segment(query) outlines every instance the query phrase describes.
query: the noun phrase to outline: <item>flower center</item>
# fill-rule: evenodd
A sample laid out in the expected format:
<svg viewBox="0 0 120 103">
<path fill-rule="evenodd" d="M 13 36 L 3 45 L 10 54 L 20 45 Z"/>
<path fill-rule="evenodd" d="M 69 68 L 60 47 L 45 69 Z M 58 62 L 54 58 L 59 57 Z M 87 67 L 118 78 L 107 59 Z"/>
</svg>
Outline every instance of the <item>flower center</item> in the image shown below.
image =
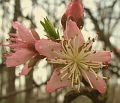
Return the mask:
<svg viewBox="0 0 120 103">
<path fill-rule="evenodd" d="M 64 64 L 64 67 L 62 66 L 58 68 L 61 68 L 58 74 L 59 77 L 60 75 L 60 79 L 61 81 L 66 77 L 69 79 L 67 80 L 71 80 L 71 87 L 74 88 L 76 84 L 77 86 L 77 91 L 80 92 L 80 85 L 82 78 L 83 73 L 86 77 L 91 87 L 93 88 L 92 84 L 89 78 L 86 73 L 87 71 L 88 73 L 88 71 L 92 73 L 96 76 L 96 80 L 98 80 L 98 77 L 94 70 L 98 70 L 106 65 L 102 64 L 104 63 L 98 62 L 94 62 L 87 59 L 87 55 L 88 56 L 92 54 L 97 52 L 95 51 L 91 51 L 93 41 L 88 39 L 89 40 L 81 45 L 79 43 L 79 39 L 76 38 L 78 38 L 77 36 L 79 35 L 75 35 L 75 37 L 68 40 L 69 41 L 65 40 L 61 40 L 61 43 L 60 41 L 62 48 L 62 50 L 58 51 L 60 52 L 54 50 L 54 48 L 51 48 L 52 52 L 53 52 L 58 55 L 58 56 L 53 59 L 48 58 L 47 61 L 49 61 L 51 63 Z"/>
</svg>

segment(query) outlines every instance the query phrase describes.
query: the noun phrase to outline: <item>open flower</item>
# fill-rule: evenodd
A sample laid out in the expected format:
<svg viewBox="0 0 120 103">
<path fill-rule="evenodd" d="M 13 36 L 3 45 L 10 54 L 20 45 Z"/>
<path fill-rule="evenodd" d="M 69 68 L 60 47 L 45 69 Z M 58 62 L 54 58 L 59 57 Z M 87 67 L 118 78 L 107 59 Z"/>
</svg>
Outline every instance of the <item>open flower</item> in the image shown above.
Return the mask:
<svg viewBox="0 0 120 103">
<path fill-rule="evenodd" d="M 68 19 L 70 19 L 76 22 L 76 23 L 78 27 L 78 28 L 82 29 L 82 28 L 84 24 L 84 8 L 82 2 L 82 0 L 71 0 L 67 7 L 65 12 L 62 17 L 61 22 L 64 29 L 64 31 L 66 27 L 66 23 Z"/>
<path fill-rule="evenodd" d="M 90 40 L 90 37 L 86 43 L 81 32 L 77 26 L 76 23 L 71 20 L 69 20 L 68 24 L 67 22 L 67 27 L 64 33 L 64 35 L 60 42 L 59 43 L 51 41 L 52 40 L 42 39 L 38 40 L 35 45 L 36 50 L 40 53 L 45 56 L 47 56 L 47 61 L 51 63 L 56 64 L 57 66 L 54 71 L 50 80 L 47 84 L 46 89 L 47 92 L 52 92 L 56 90 L 57 89 L 65 87 L 71 85 L 72 88 L 77 87 L 77 91 L 79 92 L 80 90 L 80 86 L 82 78 L 83 77 L 89 83 L 92 88 L 96 88 L 99 92 L 104 93 L 106 90 L 106 84 L 103 79 L 96 74 L 95 71 L 97 71 L 108 64 L 108 63 L 111 59 L 111 55 L 109 51 L 97 51 L 91 50 L 94 39 Z"/>
<path fill-rule="evenodd" d="M 12 23 L 13 29 L 14 27 L 17 31 L 16 35 L 15 33 L 10 33 L 9 36 L 10 34 L 10 38 L 6 40 L 9 40 L 10 42 L 10 44 L 2 44 L 2 46 L 7 46 L 11 48 L 11 52 L 8 52 L 4 53 L 4 57 L 6 57 L 6 61 L 5 63 L 7 67 L 9 67 L 18 66 L 18 65 L 26 63 L 29 59 L 30 61 L 29 63 L 25 65 L 20 74 L 23 75 L 29 74 L 28 73 L 40 58 L 40 55 L 39 54 L 35 49 L 34 45 L 36 41 L 40 39 L 36 31 L 34 30 L 27 29 L 26 27 L 22 25 L 18 22 L 14 22 Z"/>
</svg>

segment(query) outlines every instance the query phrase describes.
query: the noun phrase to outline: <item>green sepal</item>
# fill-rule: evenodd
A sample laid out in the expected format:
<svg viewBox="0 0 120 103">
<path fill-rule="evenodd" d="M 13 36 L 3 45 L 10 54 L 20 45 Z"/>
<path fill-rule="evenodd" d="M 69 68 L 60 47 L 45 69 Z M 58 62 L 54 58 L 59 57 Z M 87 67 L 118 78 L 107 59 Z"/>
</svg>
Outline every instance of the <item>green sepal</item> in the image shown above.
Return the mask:
<svg viewBox="0 0 120 103">
<path fill-rule="evenodd" d="M 45 31 L 47 34 L 44 36 L 46 36 L 53 41 L 55 41 L 60 38 L 59 33 L 59 31 L 57 30 L 55 30 L 54 26 L 53 26 L 47 17 L 45 19 L 44 17 L 44 22 L 42 21 L 40 21 L 41 25 L 43 26 Z"/>
</svg>

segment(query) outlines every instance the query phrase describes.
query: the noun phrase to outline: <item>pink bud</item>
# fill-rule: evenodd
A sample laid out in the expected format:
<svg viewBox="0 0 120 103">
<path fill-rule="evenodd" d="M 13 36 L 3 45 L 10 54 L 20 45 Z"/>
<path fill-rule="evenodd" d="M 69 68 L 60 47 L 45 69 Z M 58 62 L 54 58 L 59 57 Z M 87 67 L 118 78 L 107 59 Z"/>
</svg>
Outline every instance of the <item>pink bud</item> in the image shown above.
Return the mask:
<svg viewBox="0 0 120 103">
<path fill-rule="evenodd" d="M 71 1 L 67 7 L 67 8 L 63 16 L 62 15 L 61 23 L 65 31 L 66 25 L 66 21 L 70 19 L 73 21 L 75 21 L 78 27 L 81 29 L 81 27 L 83 27 L 84 22 L 83 18 L 84 20 L 84 8 L 82 3 L 81 0 L 71 0 Z"/>
</svg>

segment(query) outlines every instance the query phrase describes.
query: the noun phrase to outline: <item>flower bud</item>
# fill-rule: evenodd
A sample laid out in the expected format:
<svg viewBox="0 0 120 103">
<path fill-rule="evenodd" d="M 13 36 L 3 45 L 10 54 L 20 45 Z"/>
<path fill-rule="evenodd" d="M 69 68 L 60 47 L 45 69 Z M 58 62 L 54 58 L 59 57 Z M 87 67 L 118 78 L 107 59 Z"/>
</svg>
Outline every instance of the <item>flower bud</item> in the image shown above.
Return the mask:
<svg viewBox="0 0 120 103">
<path fill-rule="evenodd" d="M 62 25 L 65 31 L 66 25 L 66 21 L 70 19 L 73 21 L 75 21 L 78 27 L 81 29 L 82 26 L 83 28 L 84 22 L 83 18 L 84 20 L 84 8 L 81 0 L 71 0 L 71 1 L 67 7 L 66 11 L 65 12 L 62 17 L 61 22 Z"/>
</svg>

